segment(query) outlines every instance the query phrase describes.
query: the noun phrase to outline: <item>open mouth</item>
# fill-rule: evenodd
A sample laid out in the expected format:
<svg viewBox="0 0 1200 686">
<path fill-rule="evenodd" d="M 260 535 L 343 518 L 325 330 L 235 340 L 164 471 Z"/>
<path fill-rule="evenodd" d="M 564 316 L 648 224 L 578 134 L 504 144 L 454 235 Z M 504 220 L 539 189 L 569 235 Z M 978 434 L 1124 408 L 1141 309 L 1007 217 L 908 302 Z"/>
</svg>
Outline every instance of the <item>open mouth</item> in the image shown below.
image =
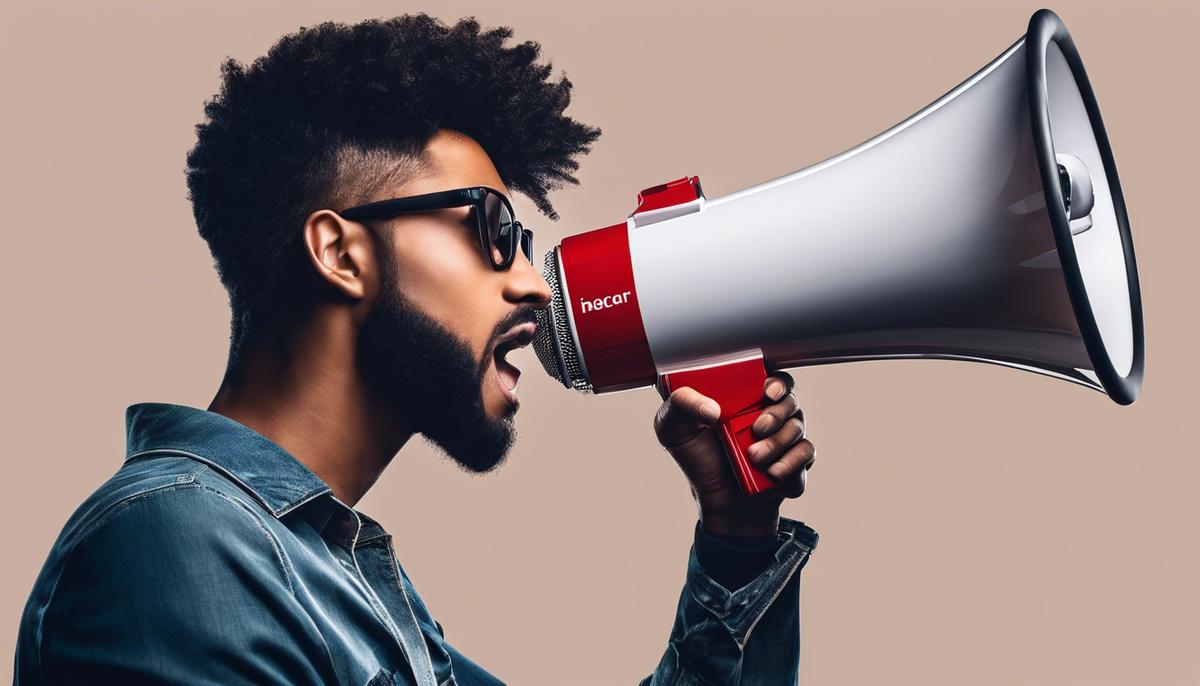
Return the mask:
<svg viewBox="0 0 1200 686">
<path fill-rule="evenodd" d="M 513 327 L 496 339 L 492 347 L 493 366 L 495 373 L 497 384 L 504 395 L 514 407 L 518 404 L 516 393 L 519 378 L 521 373 L 519 369 L 507 361 L 506 357 L 509 352 L 526 346 L 532 342 L 537 325 L 530 321 Z"/>
</svg>

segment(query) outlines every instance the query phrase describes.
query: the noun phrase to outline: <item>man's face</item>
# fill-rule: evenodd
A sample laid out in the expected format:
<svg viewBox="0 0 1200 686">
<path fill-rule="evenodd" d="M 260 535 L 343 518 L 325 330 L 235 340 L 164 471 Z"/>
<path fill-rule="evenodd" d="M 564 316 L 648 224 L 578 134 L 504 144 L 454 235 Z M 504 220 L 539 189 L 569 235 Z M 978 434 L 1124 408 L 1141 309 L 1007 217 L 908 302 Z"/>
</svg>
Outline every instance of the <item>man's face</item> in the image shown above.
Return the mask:
<svg viewBox="0 0 1200 686">
<path fill-rule="evenodd" d="M 518 407 L 516 388 L 519 371 L 504 358 L 511 348 L 529 344 L 534 328 L 534 311 L 548 306 L 550 287 L 521 251 L 508 271 L 495 271 L 481 250 L 471 206 L 401 216 L 376 224 L 378 232 L 387 232 L 392 254 L 380 254 L 381 289 L 360 332 L 358 362 L 365 379 L 405 421 L 441 447 L 456 462 L 473 471 L 487 471 L 501 462 L 513 439 L 512 417 Z M 458 133 L 440 132 L 431 139 L 426 151 L 431 171 L 393 191 L 390 196 L 405 196 L 470 186 L 484 185 L 508 193 L 489 157 L 475 141 Z"/>
</svg>

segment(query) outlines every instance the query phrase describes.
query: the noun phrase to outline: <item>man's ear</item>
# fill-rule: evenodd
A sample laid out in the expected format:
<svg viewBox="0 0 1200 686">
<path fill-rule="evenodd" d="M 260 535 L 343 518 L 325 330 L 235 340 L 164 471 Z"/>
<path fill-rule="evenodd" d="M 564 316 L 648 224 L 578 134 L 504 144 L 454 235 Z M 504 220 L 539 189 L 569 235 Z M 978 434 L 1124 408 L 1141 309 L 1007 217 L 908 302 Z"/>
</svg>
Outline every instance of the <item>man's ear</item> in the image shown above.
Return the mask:
<svg viewBox="0 0 1200 686">
<path fill-rule="evenodd" d="M 307 219 L 303 229 L 303 236 L 305 252 L 319 277 L 349 297 L 359 299 L 364 297 L 373 285 L 368 282 L 377 272 L 375 260 L 379 258 L 368 230 L 360 224 L 346 220 L 331 210 L 314 211 Z"/>
</svg>

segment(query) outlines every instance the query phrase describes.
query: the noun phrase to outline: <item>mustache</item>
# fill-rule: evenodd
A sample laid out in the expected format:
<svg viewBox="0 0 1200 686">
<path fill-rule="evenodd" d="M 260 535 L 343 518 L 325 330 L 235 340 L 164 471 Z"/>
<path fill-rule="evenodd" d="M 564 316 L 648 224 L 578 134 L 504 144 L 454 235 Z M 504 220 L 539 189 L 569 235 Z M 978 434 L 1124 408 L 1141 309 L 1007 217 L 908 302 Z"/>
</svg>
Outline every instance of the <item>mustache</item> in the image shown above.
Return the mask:
<svg viewBox="0 0 1200 686">
<path fill-rule="evenodd" d="M 520 305 L 512 312 L 498 323 L 494 329 L 489 342 L 493 341 L 511 328 L 520 324 L 529 323 L 537 324 L 536 309 L 529 305 Z"/>
<path fill-rule="evenodd" d="M 518 305 L 512 312 L 501 320 L 494 328 L 489 338 L 485 354 L 480 363 L 479 373 L 481 378 L 486 371 L 490 354 L 486 351 L 490 351 L 496 339 L 515 326 L 526 323 L 537 324 L 536 308 L 531 305 Z"/>
</svg>

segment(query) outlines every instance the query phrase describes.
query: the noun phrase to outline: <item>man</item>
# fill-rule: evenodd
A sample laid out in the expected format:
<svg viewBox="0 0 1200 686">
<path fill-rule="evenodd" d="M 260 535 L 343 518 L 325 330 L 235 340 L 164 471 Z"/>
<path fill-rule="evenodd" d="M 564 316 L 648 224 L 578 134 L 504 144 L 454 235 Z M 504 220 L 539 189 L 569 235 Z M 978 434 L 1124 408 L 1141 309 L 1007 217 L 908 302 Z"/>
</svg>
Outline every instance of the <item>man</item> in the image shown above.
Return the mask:
<svg viewBox="0 0 1200 686">
<path fill-rule="evenodd" d="M 127 409 L 128 452 L 123 466 L 71 516 L 38 578 L 21 621 L 15 674 L 18 684 L 404 684 L 465 686 L 502 683 L 451 646 L 394 555 L 390 535 L 354 507 L 405 443 L 420 432 L 467 470 L 484 473 L 500 464 L 512 442 L 518 372 L 506 353 L 529 342 L 550 290 L 531 263 L 531 235 L 514 219 L 507 195 L 520 190 L 553 218 L 546 192 L 566 181 L 600 132 L 564 116 L 571 83 L 550 81 L 536 44 L 505 45 L 509 29 L 483 30 L 471 19 L 450 27 L 420 14 L 350 26 L 326 24 L 285 37 L 248 68 L 230 59 L 188 159 L 187 178 L 196 218 L 232 302 L 232 332 L 228 369 L 208 410 L 157 403 L 139 403 Z M 795 682 L 799 650 L 798 573 L 818 539 L 804 524 L 778 517 L 782 498 L 801 495 L 813 454 L 787 375 L 778 374 L 763 387 L 770 404 L 756 423 L 753 455 L 781 486 L 778 495 L 750 500 L 739 491 L 711 429 L 716 403 L 685 387 L 671 394 L 655 417 L 656 434 L 692 484 L 700 511 L 687 578 L 666 652 L 646 684 L 781 684 Z M 578 683 L 578 678 L 562 674 L 554 683 Z"/>
</svg>

